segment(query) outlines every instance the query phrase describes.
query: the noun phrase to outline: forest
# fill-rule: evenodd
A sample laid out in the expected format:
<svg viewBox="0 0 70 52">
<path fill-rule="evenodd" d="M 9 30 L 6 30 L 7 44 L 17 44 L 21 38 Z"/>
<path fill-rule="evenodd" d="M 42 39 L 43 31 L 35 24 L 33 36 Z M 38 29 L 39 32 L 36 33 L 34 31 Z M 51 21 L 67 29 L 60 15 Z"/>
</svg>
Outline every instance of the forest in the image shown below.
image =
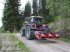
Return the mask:
<svg viewBox="0 0 70 52">
<path fill-rule="evenodd" d="M 21 6 L 20 0 L 6 0 L 5 2 L 3 14 L 2 23 L 3 21 L 2 31 L 5 32 L 9 31 L 10 32 L 19 32 L 24 23 L 26 17 L 33 16 L 40 16 L 44 17 L 44 23 L 48 24 L 50 28 L 54 30 L 56 32 L 63 35 L 63 33 L 65 38 L 67 36 L 68 39 L 70 32 L 69 34 L 70 30 L 70 22 L 69 24 L 70 20 L 70 0 L 32 0 L 32 5 L 30 1 L 26 2 L 28 3 L 26 4 L 24 9 L 22 10 L 20 10 L 20 6 Z"/>
</svg>

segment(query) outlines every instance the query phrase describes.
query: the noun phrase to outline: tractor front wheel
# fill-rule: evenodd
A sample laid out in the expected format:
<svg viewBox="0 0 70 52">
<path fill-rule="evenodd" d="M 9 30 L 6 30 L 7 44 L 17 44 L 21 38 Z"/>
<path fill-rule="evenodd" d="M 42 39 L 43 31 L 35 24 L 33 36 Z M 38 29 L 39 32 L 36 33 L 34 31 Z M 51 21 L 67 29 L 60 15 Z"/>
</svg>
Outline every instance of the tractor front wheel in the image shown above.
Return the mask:
<svg viewBox="0 0 70 52">
<path fill-rule="evenodd" d="M 34 34 L 29 26 L 25 27 L 27 28 L 26 31 L 26 38 L 29 40 L 33 40 L 34 38 Z"/>
</svg>

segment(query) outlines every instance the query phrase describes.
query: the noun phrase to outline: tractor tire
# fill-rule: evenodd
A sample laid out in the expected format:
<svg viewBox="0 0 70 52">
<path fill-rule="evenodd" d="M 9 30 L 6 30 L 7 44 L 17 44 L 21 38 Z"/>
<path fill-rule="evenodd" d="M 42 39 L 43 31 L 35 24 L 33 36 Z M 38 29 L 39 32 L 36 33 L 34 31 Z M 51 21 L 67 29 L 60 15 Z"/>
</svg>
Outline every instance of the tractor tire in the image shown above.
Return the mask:
<svg viewBox="0 0 70 52">
<path fill-rule="evenodd" d="M 25 27 L 27 28 L 26 33 L 26 39 L 31 40 L 35 39 L 34 38 L 34 34 L 29 26 Z"/>
<path fill-rule="evenodd" d="M 25 30 L 24 30 L 20 32 L 21 36 L 24 37 L 25 37 Z"/>
</svg>

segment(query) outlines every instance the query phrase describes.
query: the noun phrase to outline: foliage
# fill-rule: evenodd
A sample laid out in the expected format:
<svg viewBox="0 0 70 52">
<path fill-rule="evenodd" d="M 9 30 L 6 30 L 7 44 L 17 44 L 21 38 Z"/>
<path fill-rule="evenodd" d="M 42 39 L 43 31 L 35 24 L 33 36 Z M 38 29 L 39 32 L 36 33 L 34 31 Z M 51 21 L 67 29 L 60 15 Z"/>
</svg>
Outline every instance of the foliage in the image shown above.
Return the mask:
<svg viewBox="0 0 70 52">
<path fill-rule="evenodd" d="M 3 33 L 4 32 L 4 28 L 2 27 L 0 27 L 0 33 Z"/>
<path fill-rule="evenodd" d="M 20 3 L 19 5 L 20 1 L 21 0 L 6 0 L 3 14 L 3 20 L 2 18 L 3 24 L 3 26 L 6 31 L 8 31 L 12 32 L 18 30 L 19 30 L 22 25 L 24 21 L 25 17 L 28 17 L 32 15 L 36 16 L 40 15 L 38 16 L 43 16 L 45 21 L 45 23 L 48 23 L 46 24 L 53 22 L 57 21 L 55 20 L 60 20 L 63 27 L 65 28 L 69 26 L 68 24 L 70 24 L 68 22 L 70 21 L 68 20 L 70 17 L 70 0 L 31 0 L 33 1 L 32 7 L 31 4 L 28 2 L 25 6 L 25 10 L 21 12 L 20 13 L 19 15 L 19 9 Z M 33 14 L 30 13 L 34 12 L 33 13 Z M 39 1 L 39 3 L 37 2 Z M 31 11 L 32 10 L 34 11 Z"/>
<path fill-rule="evenodd" d="M 26 52 L 30 52 L 29 48 L 27 48 L 27 46 L 21 41 L 16 37 L 16 33 L 9 33 L 10 37 L 11 37 L 12 41 L 16 41 L 20 43 L 18 43 L 19 47 L 20 48 L 22 49 L 20 50 L 24 50 Z"/>
<path fill-rule="evenodd" d="M 38 16 L 38 9 L 37 0 L 33 0 L 32 9 L 33 7 L 33 14 L 31 15 L 35 16 Z"/>
<path fill-rule="evenodd" d="M 47 5 L 49 9 L 49 13 L 55 17 L 60 15 L 60 16 L 68 18 L 66 17 L 70 17 L 69 11 L 70 13 L 70 6 L 69 8 L 70 4 L 70 1 L 68 0 L 45 0 L 47 1 Z"/>
<path fill-rule="evenodd" d="M 46 24 L 48 24 L 52 22 L 54 22 L 55 18 L 54 20 L 54 16 L 53 18 L 52 15 L 46 15 L 48 16 L 44 18 Z"/>
<path fill-rule="evenodd" d="M 3 14 L 3 20 L 2 18 L 4 28 L 7 32 L 8 31 L 12 32 L 18 30 L 18 27 L 19 29 L 20 25 L 18 25 L 18 22 L 20 24 L 19 21 L 20 23 L 19 19 L 20 20 L 19 16 L 20 18 L 19 13 L 19 5 L 20 7 L 19 1 L 21 0 L 6 0 L 6 1 Z"/>
<path fill-rule="evenodd" d="M 44 18 L 45 23 L 47 23 L 47 24 L 54 21 L 55 18 L 54 18 L 52 14 L 49 13 L 48 4 L 47 6 L 46 0 L 41 0 L 42 6 L 42 10 L 41 8 L 42 14 L 42 15 Z"/>
<path fill-rule="evenodd" d="M 47 5 L 49 9 L 49 14 L 53 16 L 55 19 L 54 18 L 55 21 L 60 18 L 62 19 L 60 19 L 62 26 L 65 28 L 63 29 L 67 28 L 68 24 L 69 24 L 69 20 L 68 20 L 70 17 L 70 0 L 45 0 L 47 1 Z M 61 17 L 56 17 L 59 16 Z"/>
<path fill-rule="evenodd" d="M 31 14 L 31 4 L 29 2 L 25 5 L 24 16 L 25 17 L 29 17 Z"/>
<path fill-rule="evenodd" d="M 46 0 L 43 0 L 41 1 L 42 5 L 42 13 L 43 17 L 46 17 L 49 13 L 49 9 L 48 11 Z"/>
</svg>

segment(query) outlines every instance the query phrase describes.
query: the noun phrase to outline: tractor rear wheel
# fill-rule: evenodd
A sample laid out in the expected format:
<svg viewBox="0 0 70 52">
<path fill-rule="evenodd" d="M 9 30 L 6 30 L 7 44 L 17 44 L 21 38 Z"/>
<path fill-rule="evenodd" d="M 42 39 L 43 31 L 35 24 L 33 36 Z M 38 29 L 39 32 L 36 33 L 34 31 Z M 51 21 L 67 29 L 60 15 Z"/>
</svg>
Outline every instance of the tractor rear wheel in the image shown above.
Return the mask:
<svg viewBox="0 0 70 52">
<path fill-rule="evenodd" d="M 34 38 L 34 34 L 29 26 L 25 27 L 27 28 L 26 33 L 26 38 L 29 40 L 33 40 Z"/>
</svg>

